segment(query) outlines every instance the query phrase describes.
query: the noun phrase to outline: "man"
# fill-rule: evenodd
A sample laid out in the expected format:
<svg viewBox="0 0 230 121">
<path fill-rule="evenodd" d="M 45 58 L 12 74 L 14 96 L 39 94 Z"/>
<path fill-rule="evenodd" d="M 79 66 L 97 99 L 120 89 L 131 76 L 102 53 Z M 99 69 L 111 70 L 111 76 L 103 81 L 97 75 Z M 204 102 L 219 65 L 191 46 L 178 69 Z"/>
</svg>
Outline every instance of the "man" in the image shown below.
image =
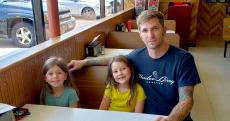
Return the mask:
<svg viewBox="0 0 230 121">
<path fill-rule="evenodd" d="M 151 114 L 165 115 L 168 117 L 159 117 L 156 121 L 192 121 L 190 114 L 193 104 L 193 96 L 194 86 L 201 82 L 196 68 L 193 56 L 185 50 L 177 48 L 173 46 L 168 44 L 166 40 L 165 41 L 166 28 L 164 28 L 164 21 L 163 16 L 160 12 L 156 12 L 147 10 L 143 12 L 138 16 L 137 21 L 140 36 L 146 47 L 138 49 L 134 51 L 127 55 L 127 56 L 134 64 L 138 74 L 139 74 L 139 82 L 143 88 L 146 94 L 146 99 L 144 112 Z M 79 69 L 84 66 L 95 65 L 106 65 L 108 62 L 108 60 L 105 59 L 101 60 L 83 60 L 81 61 L 73 60 L 69 63 L 70 71 Z"/>
</svg>

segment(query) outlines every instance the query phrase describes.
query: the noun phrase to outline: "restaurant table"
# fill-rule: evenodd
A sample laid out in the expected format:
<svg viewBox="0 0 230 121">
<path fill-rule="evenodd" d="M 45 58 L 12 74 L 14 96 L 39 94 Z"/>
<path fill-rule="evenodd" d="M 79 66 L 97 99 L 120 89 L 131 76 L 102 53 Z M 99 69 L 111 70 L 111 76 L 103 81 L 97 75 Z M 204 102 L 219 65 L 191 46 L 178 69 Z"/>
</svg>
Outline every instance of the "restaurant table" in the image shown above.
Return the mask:
<svg viewBox="0 0 230 121">
<path fill-rule="evenodd" d="M 28 115 L 21 119 L 20 121 L 154 121 L 154 119 L 160 115 L 155 115 L 139 113 L 127 112 L 121 112 L 102 110 L 89 109 L 77 108 L 62 107 L 52 106 L 41 105 L 31 104 L 26 104 L 26 105 L 22 107 L 29 109 L 30 115 Z"/>
</svg>

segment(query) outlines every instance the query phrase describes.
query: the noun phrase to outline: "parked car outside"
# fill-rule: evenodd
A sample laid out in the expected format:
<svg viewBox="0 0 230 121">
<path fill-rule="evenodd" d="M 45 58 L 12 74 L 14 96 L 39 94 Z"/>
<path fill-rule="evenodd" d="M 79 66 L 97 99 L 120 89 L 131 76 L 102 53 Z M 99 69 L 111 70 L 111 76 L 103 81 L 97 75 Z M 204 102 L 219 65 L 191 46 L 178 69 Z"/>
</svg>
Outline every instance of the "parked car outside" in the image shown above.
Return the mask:
<svg viewBox="0 0 230 121">
<path fill-rule="evenodd" d="M 100 0 L 58 0 L 58 3 L 61 5 L 69 6 L 67 7 L 70 9 L 72 16 L 76 17 L 80 17 L 84 19 L 96 19 L 100 18 Z M 105 0 L 105 15 L 112 14 L 113 8 L 113 0 Z M 119 2 L 118 5 L 120 5 Z"/>
<path fill-rule="evenodd" d="M 14 0 L 0 0 L 0 38 L 10 38 L 16 46 L 21 47 L 30 47 L 35 46 L 37 42 L 36 41 L 34 27 L 34 20 L 33 16 L 32 5 L 30 1 Z M 64 33 L 71 30 L 75 28 L 76 22 L 75 18 L 71 16 L 71 14 L 69 9 L 63 6 L 59 6 L 59 13 L 60 25 L 61 33 Z M 48 30 L 48 25 L 47 8 L 46 3 L 43 3 L 44 16 L 45 26 L 47 36 L 49 35 Z"/>
</svg>

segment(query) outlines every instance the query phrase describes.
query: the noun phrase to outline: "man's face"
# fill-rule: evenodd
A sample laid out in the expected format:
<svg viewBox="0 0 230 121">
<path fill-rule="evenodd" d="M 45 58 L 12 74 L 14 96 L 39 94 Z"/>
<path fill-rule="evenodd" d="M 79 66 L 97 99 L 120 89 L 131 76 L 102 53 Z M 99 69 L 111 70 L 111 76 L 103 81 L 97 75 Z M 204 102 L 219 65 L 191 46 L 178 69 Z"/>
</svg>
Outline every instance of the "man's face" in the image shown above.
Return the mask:
<svg viewBox="0 0 230 121">
<path fill-rule="evenodd" d="M 142 40 L 145 44 L 148 49 L 157 49 L 161 46 L 163 41 L 163 37 L 165 33 L 165 29 L 164 28 L 160 23 L 159 19 L 155 18 L 153 18 L 149 20 L 140 24 L 140 36 Z"/>
</svg>

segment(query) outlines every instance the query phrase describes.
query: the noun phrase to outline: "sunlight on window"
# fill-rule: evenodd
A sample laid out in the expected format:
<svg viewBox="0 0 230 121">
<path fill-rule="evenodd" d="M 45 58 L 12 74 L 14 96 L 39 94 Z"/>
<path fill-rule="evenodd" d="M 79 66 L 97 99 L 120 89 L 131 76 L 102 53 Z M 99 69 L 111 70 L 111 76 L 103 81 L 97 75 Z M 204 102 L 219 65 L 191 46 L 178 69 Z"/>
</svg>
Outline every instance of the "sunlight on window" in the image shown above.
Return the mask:
<svg viewBox="0 0 230 121">
<path fill-rule="evenodd" d="M 18 53 L 23 51 L 27 49 L 28 48 L 0 48 L 0 60 L 1 60 L 8 57 L 18 54 Z"/>
</svg>

